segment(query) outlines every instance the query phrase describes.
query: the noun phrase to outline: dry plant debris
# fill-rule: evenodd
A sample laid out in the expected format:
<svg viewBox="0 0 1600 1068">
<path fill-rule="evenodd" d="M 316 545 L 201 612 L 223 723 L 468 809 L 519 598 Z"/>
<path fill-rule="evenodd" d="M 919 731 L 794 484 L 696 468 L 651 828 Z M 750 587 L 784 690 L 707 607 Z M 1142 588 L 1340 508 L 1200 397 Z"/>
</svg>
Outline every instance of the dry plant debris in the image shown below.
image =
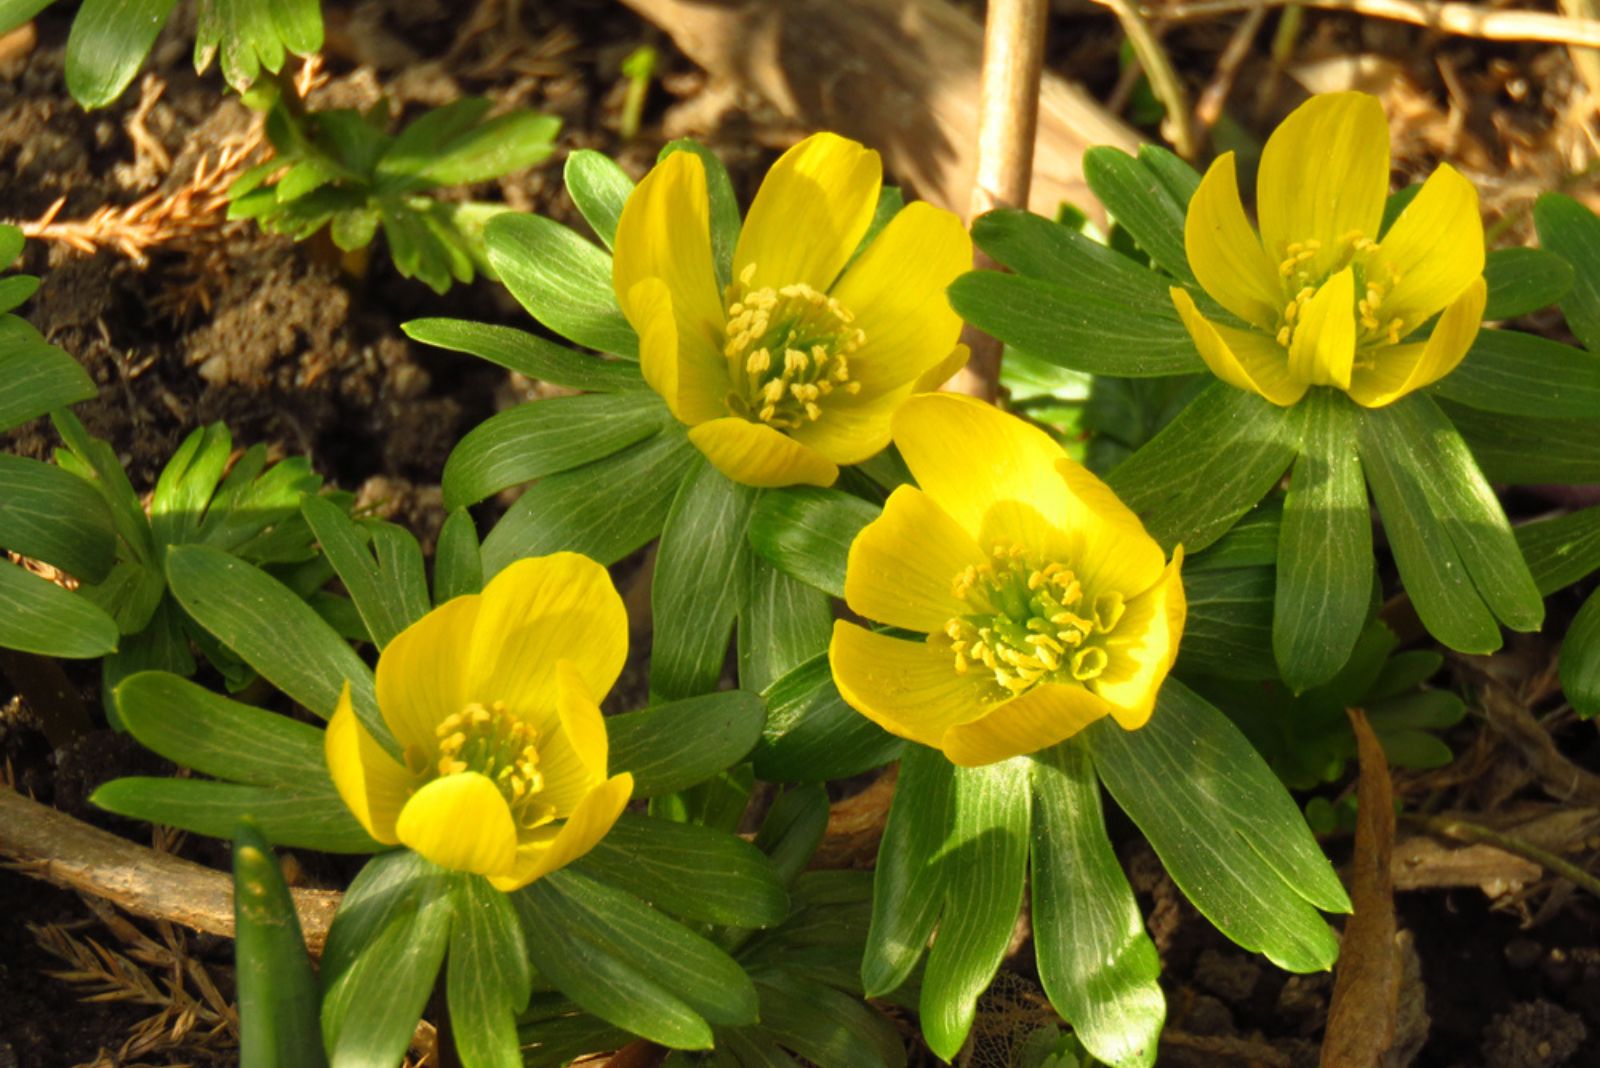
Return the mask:
<svg viewBox="0 0 1600 1068">
<path fill-rule="evenodd" d="M 238 1022 L 235 1007 L 224 997 L 204 965 L 192 954 L 186 936 L 176 925 L 158 921 L 154 938 L 98 899 L 83 897 L 86 906 L 121 946 L 113 949 L 83 932 L 93 921 L 28 927 L 37 944 L 67 966 L 49 974 L 73 987 L 83 1001 L 121 1001 L 151 1007 L 157 1011 L 136 1023 L 117 1051 L 104 1050 L 87 1068 L 122 1068 L 138 1058 L 153 1055 L 180 1056 L 195 1062 L 222 1063 L 238 1045 Z"/>
<path fill-rule="evenodd" d="M 1390 774 L 1383 750 L 1361 709 L 1350 709 L 1348 713 L 1357 741 L 1359 757 L 1358 808 L 1351 890 L 1354 912 L 1345 927 L 1322 1051 L 1322 1068 L 1379 1068 L 1394 1043 L 1402 962 L 1395 943 L 1397 934 L 1391 867 L 1395 822 Z"/>
</svg>

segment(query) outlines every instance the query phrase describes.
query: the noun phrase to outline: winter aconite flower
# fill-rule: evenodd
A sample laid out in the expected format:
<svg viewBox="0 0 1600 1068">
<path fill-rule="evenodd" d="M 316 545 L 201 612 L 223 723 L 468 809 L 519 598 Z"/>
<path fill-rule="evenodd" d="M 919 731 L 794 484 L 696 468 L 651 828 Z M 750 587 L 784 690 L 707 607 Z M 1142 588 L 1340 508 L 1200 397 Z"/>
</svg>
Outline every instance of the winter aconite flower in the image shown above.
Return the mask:
<svg viewBox="0 0 1600 1068">
<path fill-rule="evenodd" d="M 480 874 L 501 890 L 514 890 L 584 855 L 610 830 L 632 794 L 631 774 L 607 775 L 608 735 L 596 698 L 614 684 L 626 656 L 627 623 L 622 603 L 603 566 L 575 553 L 560 553 L 514 563 L 497 575 L 480 594 L 457 597 L 433 610 L 396 636 L 379 657 L 375 686 L 381 715 L 404 752 L 402 761 L 395 761 L 359 723 L 346 688 L 325 735 L 326 760 L 339 794 L 368 832 L 384 844 L 403 844 L 441 867 Z"/>
<path fill-rule="evenodd" d="M 888 444 L 890 417 L 922 379 L 936 380 L 951 372 L 961 322 L 946 302 L 944 288 L 971 266 L 971 243 L 956 215 L 920 202 L 902 209 L 854 262 L 850 261 L 873 219 L 882 181 L 879 154 L 834 134 L 808 137 L 778 159 L 757 193 L 734 249 L 731 284 L 720 290 L 714 270 L 704 166 L 693 152 L 674 152 L 656 166 L 629 197 L 616 230 L 613 279 L 619 305 L 639 336 L 642 373 L 711 462 L 731 479 L 753 486 L 830 485 L 842 466 L 867 459 Z"/>
<path fill-rule="evenodd" d="M 1445 376 L 1461 362 L 1479 330 L 1486 300 L 1484 235 L 1475 188 L 1453 168 L 1441 164 L 1382 238 L 1379 233 L 1389 186 L 1389 139 L 1380 102 L 1365 93 L 1343 92 L 1316 96 L 1292 113 L 1269 138 L 1261 159 L 1257 189 L 1259 237 L 1246 220 L 1238 189 L 1232 152 L 1219 157 L 1208 170 L 1189 205 L 1184 231 L 1190 267 L 1206 293 L 1249 326 L 1247 330 L 1205 318 L 1185 289 L 1173 287 L 1173 299 L 1204 361 L 1220 379 L 1284 407 L 1295 404 L 1311 386 L 1335 386 L 1366 407 L 1382 407 Z M 1438 314 L 1430 336 L 1413 338 L 1418 328 Z"/>
<path fill-rule="evenodd" d="M 1107 714 L 1128 730 L 1145 724 L 1177 650 L 1187 608 L 1179 575 L 1181 547 L 1169 562 L 1135 516 L 1105 484 L 1072 459 L 1043 431 L 981 402 L 949 394 L 927 394 L 911 399 L 893 419 L 893 438 L 921 488 L 902 486 L 889 497 L 882 515 L 864 528 L 850 547 L 845 584 L 848 607 L 869 619 L 927 636 L 913 640 L 836 622 L 829 655 L 836 684 L 848 704 L 893 733 L 942 750 L 956 765 L 980 765 L 1050 747 Z"/>
</svg>

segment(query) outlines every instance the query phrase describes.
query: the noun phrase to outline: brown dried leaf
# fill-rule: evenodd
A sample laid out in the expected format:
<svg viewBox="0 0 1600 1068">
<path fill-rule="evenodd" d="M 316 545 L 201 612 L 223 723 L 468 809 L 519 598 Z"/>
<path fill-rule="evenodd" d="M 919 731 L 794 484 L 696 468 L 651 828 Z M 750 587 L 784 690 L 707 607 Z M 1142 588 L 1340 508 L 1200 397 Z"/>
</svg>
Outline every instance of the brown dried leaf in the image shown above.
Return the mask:
<svg viewBox="0 0 1600 1068">
<path fill-rule="evenodd" d="M 1355 911 L 1345 928 L 1321 1056 L 1321 1068 L 1378 1068 L 1394 1041 L 1402 961 L 1397 950 L 1391 864 L 1395 826 L 1390 775 L 1383 752 L 1361 709 L 1350 709 L 1348 714 L 1357 740 L 1360 770 L 1358 786 L 1358 813 L 1350 892 Z"/>
</svg>

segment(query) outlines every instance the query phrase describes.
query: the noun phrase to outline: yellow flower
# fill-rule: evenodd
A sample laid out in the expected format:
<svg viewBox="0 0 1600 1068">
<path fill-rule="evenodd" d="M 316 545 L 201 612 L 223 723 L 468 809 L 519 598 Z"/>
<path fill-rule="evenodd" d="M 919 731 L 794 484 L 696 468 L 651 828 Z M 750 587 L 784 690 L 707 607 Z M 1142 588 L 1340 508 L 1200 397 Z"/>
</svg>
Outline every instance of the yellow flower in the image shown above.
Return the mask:
<svg viewBox="0 0 1600 1068">
<path fill-rule="evenodd" d="M 700 158 L 689 152 L 672 153 L 642 180 L 623 208 L 615 237 L 613 281 L 619 305 L 639 336 L 642 375 L 689 431 L 690 440 L 729 478 L 752 486 L 831 485 L 841 465 L 864 461 L 888 444 L 890 416 L 920 382 L 929 389 L 965 362 L 966 349 L 955 345 L 962 325 L 944 296 L 947 285 L 972 267 L 971 243 L 956 215 L 916 202 L 900 211 L 856 261 L 846 266 L 872 220 L 882 181 L 879 155 L 850 140 L 824 132 L 808 138 L 786 152 L 768 173 L 751 207 L 733 255 L 733 282 L 720 294 L 713 266 L 705 172 Z"/>
<path fill-rule="evenodd" d="M 1073 460 L 1043 431 L 976 400 L 945 393 L 913 397 L 894 418 L 893 438 L 921 487 L 896 488 L 880 517 L 861 530 L 848 553 L 845 594 L 850 609 L 869 619 L 926 635 L 923 640 L 907 640 L 837 621 L 829 651 L 834 680 L 847 703 L 890 732 L 943 751 L 956 765 L 977 766 L 1050 747 L 1107 714 L 1130 731 L 1146 723 L 1177 650 L 1186 612 L 1178 548 L 1169 563 L 1137 518 L 1104 483 Z"/>
<path fill-rule="evenodd" d="M 325 734 L 325 757 L 341 797 L 368 832 L 383 844 L 403 844 L 441 867 L 480 874 L 501 890 L 515 890 L 584 855 L 610 830 L 633 792 L 630 773 L 607 777 L 608 736 L 595 696 L 611 689 L 627 655 L 627 622 L 622 603 L 603 566 L 575 553 L 562 553 L 516 562 L 497 575 L 480 594 L 458 597 L 431 611 L 395 637 L 380 655 L 376 676 L 377 700 L 384 720 L 403 749 L 403 763 L 393 760 L 361 725 L 350 703 L 348 684 Z"/>
<path fill-rule="evenodd" d="M 1486 301 L 1484 236 L 1475 187 L 1450 166 L 1440 165 L 1381 241 L 1377 239 L 1389 185 L 1389 143 L 1386 119 L 1376 98 L 1352 91 L 1315 96 L 1292 113 L 1271 136 L 1261 158 L 1257 190 L 1259 238 L 1245 218 L 1230 152 L 1213 162 L 1190 202 L 1184 231 L 1189 266 L 1206 293 L 1252 328 L 1243 329 L 1205 319 L 1186 290 L 1174 286 L 1170 293 L 1204 361 L 1220 379 L 1284 407 L 1295 404 L 1310 386 L 1335 386 L 1366 407 L 1381 407 L 1436 381 L 1458 366 L 1477 335 Z M 1443 311 L 1428 339 L 1406 341 L 1418 327 Z"/>
</svg>

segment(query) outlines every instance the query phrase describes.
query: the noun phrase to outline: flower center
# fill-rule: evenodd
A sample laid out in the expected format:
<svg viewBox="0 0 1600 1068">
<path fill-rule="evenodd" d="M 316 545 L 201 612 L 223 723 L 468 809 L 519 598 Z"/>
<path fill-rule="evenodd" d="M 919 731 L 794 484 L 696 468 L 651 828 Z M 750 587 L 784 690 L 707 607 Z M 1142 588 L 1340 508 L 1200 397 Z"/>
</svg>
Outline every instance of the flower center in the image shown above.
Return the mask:
<svg viewBox="0 0 1600 1068">
<path fill-rule="evenodd" d="M 834 299 L 802 283 L 748 290 L 755 265 L 746 268 L 739 283 L 731 287 L 724 352 L 729 362 L 733 388 L 726 400 L 731 411 L 749 420 L 765 423 L 781 430 L 792 430 L 821 417 L 823 399 L 838 389 L 853 394 L 860 391 L 860 383 L 851 379 L 848 358 L 864 344 L 865 332 L 853 325 L 854 315 Z"/>
<path fill-rule="evenodd" d="M 439 777 L 468 772 L 483 774 L 495 784 L 508 804 L 515 824 L 522 830 L 538 826 L 554 818 L 555 807 L 537 799 L 545 784 L 538 751 L 539 732 L 537 728 L 513 715 L 501 701 L 487 706 L 476 702 L 444 719 L 437 727 L 437 758 L 430 769 L 428 756 L 411 747 L 405 754 L 409 769 L 421 778 L 431 772 Z"/>
<path fill-rule="evenodd" d="M 987 563 L 968 567 L 952 579 L 952 592 L 972 609 L 947 621 L 942 633 L 949 641 L 957 673 L 964 674 L 976 668 L 992 673 L 996 685 L 1008 695 L 1022 694 L 1040 681 L 1091 681 L 1105 670 L 1109 657 L 1102 643 L 1121 619 L 1125 608 L 1122 594 L 1110 590 L 1088 597 L 1072 569 L 1059 562 L 1041 562 L 1018 545 L 996 544 Z"/>
<path fill-rule="evenodd" d="M 1353 231 L 1338 239 L 1331 262 L 1323 256 L 1323 244 L 1316 239 L 1290 243 L 1277 269 L 1284 285 L 1285 303 L 1276 337 L 1279 344 L 1287 348 L 1304 307 L 1330 277 L 1348 266 L 1353 268 L 1356 298 L 1354 311 L 1358 327 L 1357 351 L 1379 346 L 1398 344 L 1409 328 L 1403 317 L 1384 314 L 1384 303 L 1401 279 L 1401 273 L 1378 254 L 1378 244 L 1358 231 Z"/>
</svg>

